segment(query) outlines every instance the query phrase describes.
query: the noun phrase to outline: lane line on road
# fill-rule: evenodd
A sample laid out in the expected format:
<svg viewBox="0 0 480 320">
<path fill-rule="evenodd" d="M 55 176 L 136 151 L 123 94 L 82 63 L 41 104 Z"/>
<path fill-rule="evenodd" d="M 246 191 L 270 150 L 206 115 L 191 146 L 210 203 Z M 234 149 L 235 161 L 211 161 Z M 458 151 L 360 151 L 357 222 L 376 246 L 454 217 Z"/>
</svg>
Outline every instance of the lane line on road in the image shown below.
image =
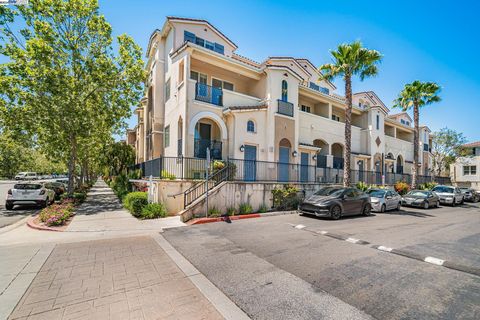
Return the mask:
<svg viewBox="0 0 480 320">
<path fill-rule="evenodd" d="M 478 267 L 467 266 L 453 262 L 430 256 L 426 256 L 404 249 L 397 249 L 381 245 L 370 245 L 371 248 L 384 252 L 399 255 L 408 258 L 439 266 L 466 273 L 478 276 L 480 276 L 480 268 Z M 301 224 L 296 225 L 288 223 L 289 225 L 298 230 L 306 231 L 315 234 L 320 234 L 328 237 L 358 245 L 365 245 L 370 244 L 370 242 L 352 237 L 348 237 L 322 230 L 313 230 L 306 226 Z"/>
</svg>

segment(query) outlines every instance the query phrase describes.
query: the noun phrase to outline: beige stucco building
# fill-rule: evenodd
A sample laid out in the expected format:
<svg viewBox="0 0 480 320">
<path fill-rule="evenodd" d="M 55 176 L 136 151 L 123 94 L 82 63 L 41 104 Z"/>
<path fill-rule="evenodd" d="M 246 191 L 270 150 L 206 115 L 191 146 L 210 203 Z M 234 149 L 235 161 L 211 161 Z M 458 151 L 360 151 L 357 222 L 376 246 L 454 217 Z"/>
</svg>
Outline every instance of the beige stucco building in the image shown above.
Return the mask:
<svg viewBox="0 0 480 320">
<path fill-rule="evenodd" d="M 136 147 L 138 163 L 160 157 L 188 157 L 205 158 L 208 146 L 212 158 L 225 159 L 240 159 L 339 168 L 343 167 L 345 98 L 335 93 L 336 88 L 331 82 L 319 81 L 318 69 L 308 59 L 289 57 L 271 57 L 260 63 L 251 60 L 236 53 L 237 45 L 224 34 L 208 22 L 203 20 L 168 17 L 161 30 L 155 30 L 151 36 L 147 50 L 149 79 L 145 96 L 135 111 L 138 117 L 138 125 L 129 133 L 128 142 Z M 355 93 L 353 97 L 352 134 L 352 169 L 381 172 L 410 173 L 413 161 L 413 129 L 412 120 L 407 113 L 389 114 L 390 110 L 373 91 Z M 420 175 L 428 175 L 431 167 L 431 140 L 429 127 L 422 126 L 420 136 Z"/>
<path fill-rule="evenodd" d="M 479 191 L 480 191 L 480 141 L 469 143 L 463 146 L 468 151 L 469 155 L 465 157 L 461 157 L 457 158 L 455 163 L 450 165 L 450 170 L 451 180 L 454 185 L 461 187 L 471 187 Z"/>
</svg>

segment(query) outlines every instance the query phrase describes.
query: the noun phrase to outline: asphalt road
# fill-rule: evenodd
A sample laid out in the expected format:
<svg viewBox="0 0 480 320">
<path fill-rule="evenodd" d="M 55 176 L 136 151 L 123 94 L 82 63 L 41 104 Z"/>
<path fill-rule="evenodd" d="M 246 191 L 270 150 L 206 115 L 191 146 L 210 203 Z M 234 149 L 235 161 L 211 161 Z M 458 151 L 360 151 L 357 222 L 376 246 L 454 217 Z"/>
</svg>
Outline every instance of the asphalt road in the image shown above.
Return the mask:
<svg viewBox="0 0 480 320">
<path fill-rule="evenodd" d="M 38 212 L 38 208 L 25 206 L 17 206 L 12 210 L 5 210 L 5 201 L 8 190 L 14 186 L 15 181 L 0 180 L 0 230 L 4 227 L 12 224 L 28 216 L 34 215 Z"/>
<path fill-rule="evenodd" d="M 480 319 L 480 276 L 432 264 L 372 248 L 373 244 L 398 249 L 407 250 L 421 256 L 429 256 L 480 269 L 480 203 L 455 208 L 447 207 L 436 209 L 408 209 L 367 217 L 346 218 L 338 221 L 293 215 L 235 221 L 231 224 L 218 223 L 166 230 L 163 236 L 217 286 L 254 319 L 358 319 L 368 317 L 379 319 Z M 368 245 L 357 244 L 322 235 L 320 231 L 326 231 L 344 239 L 348 237 L 368 241 Z"/>
</svg>

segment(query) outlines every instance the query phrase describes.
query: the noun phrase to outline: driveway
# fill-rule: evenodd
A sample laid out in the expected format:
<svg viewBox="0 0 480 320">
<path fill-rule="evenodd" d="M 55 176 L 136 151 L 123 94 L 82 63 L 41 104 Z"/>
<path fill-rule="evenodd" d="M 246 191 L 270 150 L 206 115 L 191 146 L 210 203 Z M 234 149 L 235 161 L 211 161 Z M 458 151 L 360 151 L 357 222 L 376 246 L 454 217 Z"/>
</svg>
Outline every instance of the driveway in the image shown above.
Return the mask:
<svg viewBox="0 0 480 320">
<path fill-rule="evenodd" d="M 340 319 L 369 317 L 380 319 L 480 319 L 480 276 L 470 273 L 456 270 L 414 259 L 418 257 L 430 256 L 480 270 L 480 204 L 467 204 L 458 208 L 445 207 L 430 210 L 408 209 L 366 217 L 349 218 L 338 221 L 293 215 L 235 221 L 231 224 L 217 223 L 186 228 L 165 230 L 164 236 L 175 247 L 217 286 L 254 319 L 314 319 L 323 318 Z M 413 252 L 417 256 L 410 257 L 377 250 L 373 245 Z M 368 245 L 362 243 L 356 240 L 364 240 Z"/>
</svg>

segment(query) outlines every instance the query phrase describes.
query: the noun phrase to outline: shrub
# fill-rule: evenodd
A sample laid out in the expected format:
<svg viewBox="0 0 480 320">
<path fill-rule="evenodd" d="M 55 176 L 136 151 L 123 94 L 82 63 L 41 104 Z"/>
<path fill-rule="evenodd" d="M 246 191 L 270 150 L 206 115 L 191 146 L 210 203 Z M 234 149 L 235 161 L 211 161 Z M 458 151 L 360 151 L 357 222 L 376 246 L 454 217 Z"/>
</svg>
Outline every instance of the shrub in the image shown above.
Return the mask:
<svg viewBox="0 0 480 320">
<path fill-rule="evenodd" d="M 225 162 L 218 160 L 214 160 L 213 165 L 213 171 L 218 171 L 224 169 L 226 165 Z"/>
<path fill-rule="evenodd" d="M 211 217 L 219 217 L 221 214 L 220 210 L 214 206 L 212 207 L 210 207 L 208 211 L 208 216 Z"/>
<path fill-rule="evenodd" d="M 39 217 L 40 221 L 44 222 L 48 226 L 58 226 L 62 225 L 71 217 L 73 210 L 73 202 L 67 200 L 60 204 L 53 204 L 52 206 L 45 208 L 40 212 Z"/>
<path fill-rule="evenodd" d="M 402 181 L 397 181 L 394 186 L 396 193 L 397 191 L 400 195 L 404 195 L 410 191 L 410 187 L 406 182 Z"/>
<path fill-rule="evenodd" d="M 292 210 L 297 208 L 300 202 L 300 199 L 298 195 L 299 190 L 295 187 L 290 185 L 285 185 L 281 188 L 276 188 L 272 190 L 273 200 L 274 207 L 279 210 Z"/>
<path fill-rule="evenodd" d="M 167 212 L 165 207 L 163 204 L 155 203 L 149 203 L 142 209 L 140 218 L 141 217 L 143 219 L 147 219 L 162 218 L 167 216 Z"/>
<path fill-rule="evenodd" d="M 233 207 L 229 207 L 228 209 L 227 207 L 226 213 L 230 216 L 232 216 L 236 214 L 236 209 Z"/>
<path fill-rule="evenodd" d="M 365 191 L 369 189 L 369 188 L 368 184 L 364 183 L 366 182 L 360 181 L 356 184 L 356 188 L 362 191 Z"/>
<path fill-rule="evenodd" d="M 146 192 L 131 192 L 126 195 L 123 201 L 123 204 L 126 209 L 130 211 L 133 216 L 137 217 L 141 216 L 142 212 L 142 211 L 148 204 L 148 197 Z"/>
<path fill-rule="evenodd" d="M 266 204 L 262 204 L 257 211 L 259 213 L 264 213 L 268 211 L 268 208 Z"/>
<path fill-rule="evenodd" d="M 73 195 L 73 200 L 74 198 L 75 202 L 80 203 L 84 202 L 87 196 L 87 193 L 85 192 L 74 192 Z"/>
<path fill-rule="evenodd" d="M 163 179 L 174 180 L 176 179 L 176 176 L 172 173 L 169 172 L 165 170 L 162 170 L 161 172 L 161 176 Z"/>
<path fill-rule="evenodd" d="M 123 173 L 113 178 L 113 179 L 110 185 L 110 186 L 118 197 L 122 200 L 131 190 L 131 184 L 129 181 L 128 177 L 124 174 Z"/>
<path fill-rule="evenodd" d="M 241 203 L 239 207 L 238 214 L 242 215 L 243 214 L 249 214 L 253 212 L 253 210 L 252 206 L 248 203 Z"/>
<path fill-rule="evenodd" d="M 427 182 L 423 184 L 419 184 L 418 189 L 423 190 L 431 190 L 438 184 L 434 182 Z"/>
</svg>

